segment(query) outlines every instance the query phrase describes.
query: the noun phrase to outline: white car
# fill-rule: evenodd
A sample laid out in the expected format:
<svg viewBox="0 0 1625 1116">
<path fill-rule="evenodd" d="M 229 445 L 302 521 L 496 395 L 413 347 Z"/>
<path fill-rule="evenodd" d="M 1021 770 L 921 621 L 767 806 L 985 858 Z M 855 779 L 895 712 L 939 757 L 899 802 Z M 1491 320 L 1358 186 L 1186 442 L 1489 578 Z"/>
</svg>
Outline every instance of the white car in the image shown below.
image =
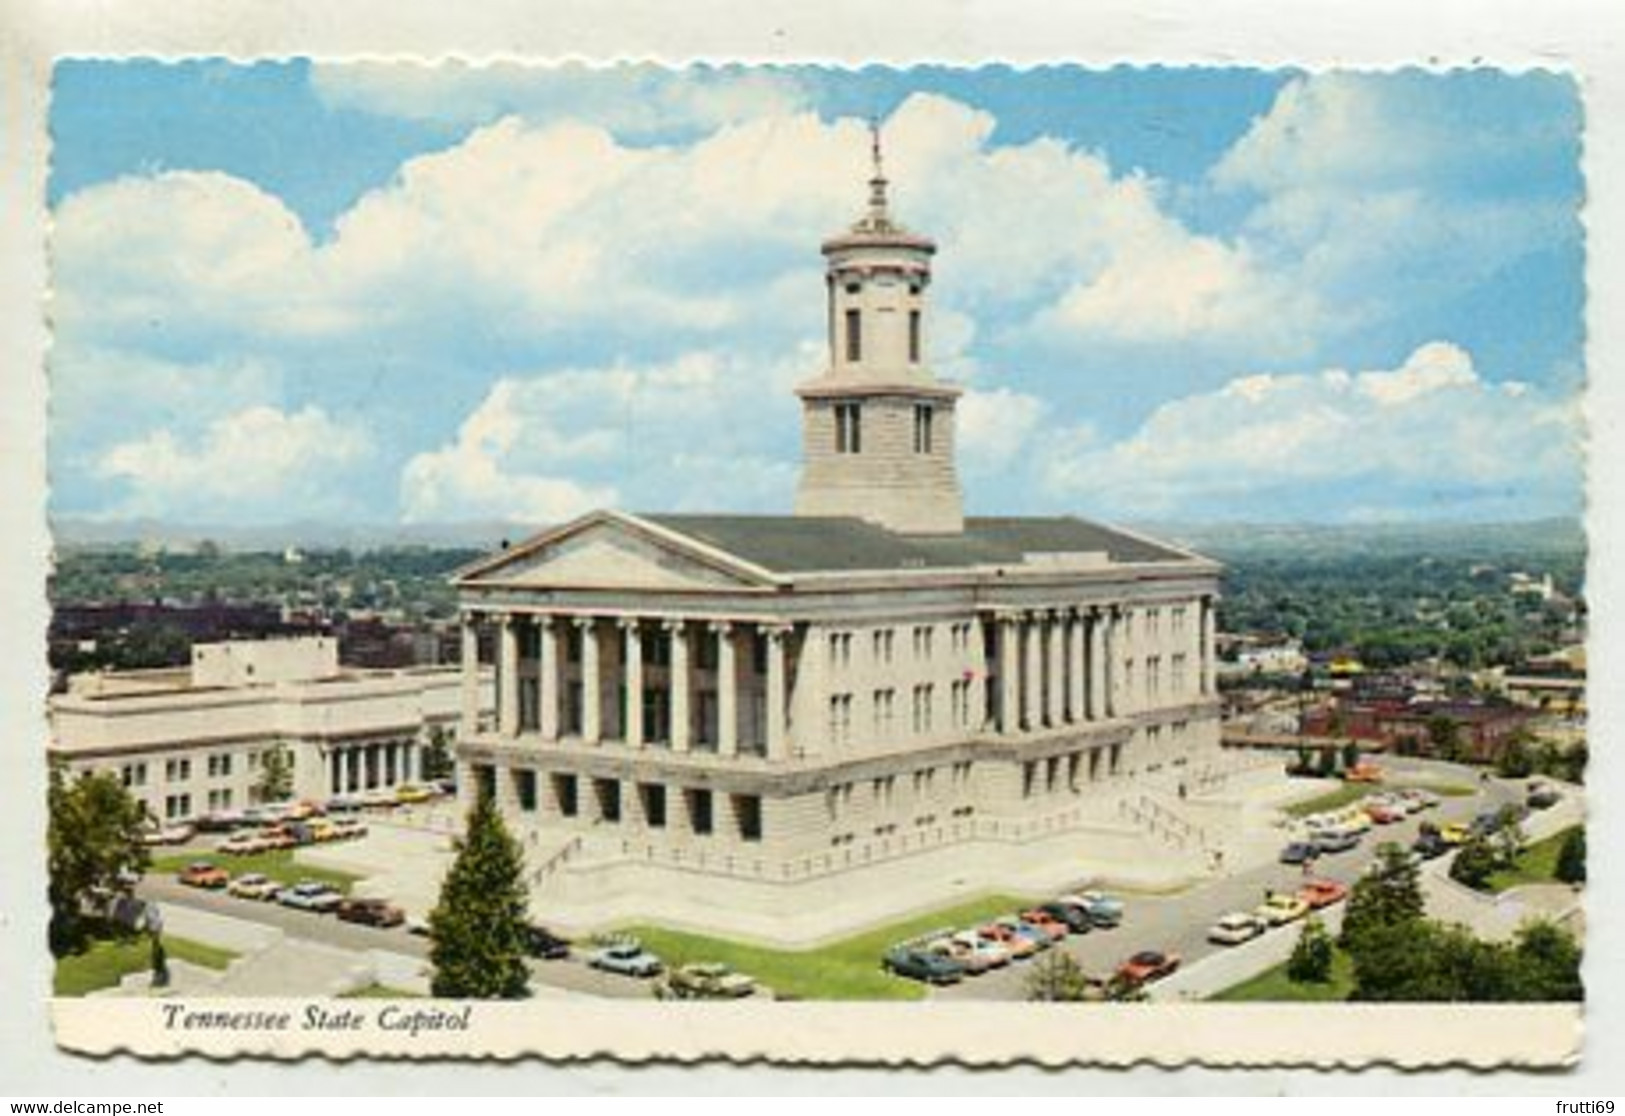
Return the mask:
<svg viewBox="0 0 1625 1116">
<path fill-rule="evenodd" d="M 990 968 L 1003 966 L 1011 960 L 1011 952 L 1003 943 L 981 937 L 973 929 L 956 933 L 949 939 L 954 943 L 970 951 L 974 956 L 984 959 L 985 965 Z"/>
<path fill-rule="evenodd" d="M 1244 912 L 1231 912 L 1218 919 L 1208 931 L 1207 937 L 1210 942 L 1226 945 L 1236 945 L 1248 941 L 1264 932 L 1265 924 L 1253 914 Z"/>
<path fill-rule="evenodd" d="M 239 898 L 267 901 L 275 898 L 284 885 L 260 873 L 247 873 L 236 878 L 228 886 L 228 893 Z"/>
</svg>

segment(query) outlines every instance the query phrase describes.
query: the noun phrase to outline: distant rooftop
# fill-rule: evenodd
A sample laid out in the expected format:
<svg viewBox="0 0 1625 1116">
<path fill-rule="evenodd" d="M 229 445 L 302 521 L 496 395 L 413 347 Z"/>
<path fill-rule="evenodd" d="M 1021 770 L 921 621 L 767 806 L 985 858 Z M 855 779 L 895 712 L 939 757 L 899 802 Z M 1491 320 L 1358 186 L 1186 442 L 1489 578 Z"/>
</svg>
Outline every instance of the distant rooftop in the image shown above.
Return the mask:
<svg viewBox="0 0 1625 1116">
<path fill-rule="evenodd" d="M 779 574 L 904 569 L 945 569 L 995 565 L 1018 565 L 1037 555 L 1101 553 L 1115 564 L 1191 561 L 1190 554 L 1077 518 L 967 518 L 962 535 L 903 535 L 866 520 L 847 517 L 769 516 L 684 514 L 641 514 L 637 517 Z"/>
</svg>

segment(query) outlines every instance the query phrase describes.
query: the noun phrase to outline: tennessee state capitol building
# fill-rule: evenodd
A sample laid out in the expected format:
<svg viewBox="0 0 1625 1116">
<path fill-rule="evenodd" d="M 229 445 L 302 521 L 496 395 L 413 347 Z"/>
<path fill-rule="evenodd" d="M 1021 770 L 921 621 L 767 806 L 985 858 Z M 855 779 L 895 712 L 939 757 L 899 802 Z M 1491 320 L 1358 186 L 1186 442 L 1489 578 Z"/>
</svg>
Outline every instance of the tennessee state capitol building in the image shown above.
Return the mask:
<svg viewBox="0 0 1625 1116">
<path fill-rule="evenodd" d="M 803 468 L 793 516 L 590 513 L 459 571 L 465 669 L 464 727 L 458 750 L 462 794 L 491 793 L 531 842 L 535 896 L 595 900 L 684 889 L 719 905 L 768 911 L 790 886 L 819 882 L 833 902 L 855 873 L 930 851 L 990 846 L 1013 865 L 1024 846 L 1088 825 L 1090 799 L 1219 754 L 1219 709 L 1213 672 L 1218 564 L 1184 550 L 1078 518 L 965 518 L 955 463 L 956 386 L 938 381 L 923 358 L 934 243 L 892 220 L 877 146 L 867 213 L 825 244 L 829 367 L 797 389 L 803 413 Z M 479 715 L 475 671 L 485 646 L 495 649 L 496 715 Z"/>
</svg>

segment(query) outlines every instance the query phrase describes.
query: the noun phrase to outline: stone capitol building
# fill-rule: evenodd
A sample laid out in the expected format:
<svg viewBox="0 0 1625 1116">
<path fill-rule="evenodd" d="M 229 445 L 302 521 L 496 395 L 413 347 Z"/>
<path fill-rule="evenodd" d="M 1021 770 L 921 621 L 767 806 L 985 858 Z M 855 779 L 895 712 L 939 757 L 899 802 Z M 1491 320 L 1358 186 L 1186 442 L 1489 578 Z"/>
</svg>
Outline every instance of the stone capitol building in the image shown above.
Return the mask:
<svg viewBox="0 0 1625 1116">
<path fill-rule="evenodd" d="M 792 516 L 590 513 L 459 570 L 466 686 L 458 758 L 461 794 L 492 794 L 524 842 L 537 916 L 577 928 L 648 916 L 777 941 L 800 941 L 994 887 L 1058 886 L 1113 858 L 1176 855 L 1137 826 L 1152 787 L 1170 791 L 1220 762 L 1214 642 L 1219 565 L 1183 549 L 1078 518 L 965 517 L 955 462 L 956 387 L 936 379 L 923 355 L 934 243 L 893 220 L 877 142 L 867 210 L 854 225 L 825 242 L 829 366 L 797 389 L 803 416 L 803 468 Z M 482 647 L 496 673 L 495 715 L 482 715 L 477 691 Z"/>
</svg>

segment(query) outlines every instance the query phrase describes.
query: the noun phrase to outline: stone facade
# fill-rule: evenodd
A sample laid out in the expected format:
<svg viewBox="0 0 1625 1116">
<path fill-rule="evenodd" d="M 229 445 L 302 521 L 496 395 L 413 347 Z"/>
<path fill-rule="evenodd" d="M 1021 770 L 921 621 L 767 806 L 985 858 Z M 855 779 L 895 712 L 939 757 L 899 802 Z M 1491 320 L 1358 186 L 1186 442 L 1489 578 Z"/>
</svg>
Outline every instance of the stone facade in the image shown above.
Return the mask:
<svg viewBox="0 0 1625 1116">
<path fill-rule="evenodd" d="M 322 801 L 334 796 L 395 787 L 420 779 L 422 750 L 434 728 L 460 733 L 467 692 L 472 688 L 475 719 L 491 706 L 489 678 L 454 667 L 358 671 L 338 665 L 335 639 L 319 637 L 195 645 L 191 668 L 87 674 L 71 678 L 69 691 L 50 699 L 51 755 L 73 773 L 104 771 L 117 775 L 154 818 L 174 822 L 255 805 L 266 753 L 283 747 L 293 755 L 293 797 Z"/>
<path fill-rule="evenodd" d="M 611 893 L 619 865 L 636 887 L 671 893 L 709 877 L 719 904 L 773 908 L 783 892 L 753 894 L 744 883 L 808 884 L 807 895 L 823 895 L 844 874 L 937 848 L 1036 843 L 1085 825 L 1091 809 L 1154 775 L 1178 781 L 1182 770 L 1219 754 L 1214 617 L 1220 567 L 1199 555 L 1080 519 L 965 519 L 953 463 L 954 388 L 934 382 L 919 350 L 932 244 L 890 222 L 878 160 L 868 216 L 827 244 L 831 357 L 828 371 L 802 388 L 805 470 L 794 516 L 587 515 L 459 571 L 466 664 L 473 672 L 479 647 L 492 647 L 497 715 L 482 723 L 468 672 L 459 791 L 493 796 L 535 849 L 532 884 L 561 895 L 575 877 Z M 1102 847 L 1123 847 L 1120 834 L 1102 836 Z"/>
</svg>

